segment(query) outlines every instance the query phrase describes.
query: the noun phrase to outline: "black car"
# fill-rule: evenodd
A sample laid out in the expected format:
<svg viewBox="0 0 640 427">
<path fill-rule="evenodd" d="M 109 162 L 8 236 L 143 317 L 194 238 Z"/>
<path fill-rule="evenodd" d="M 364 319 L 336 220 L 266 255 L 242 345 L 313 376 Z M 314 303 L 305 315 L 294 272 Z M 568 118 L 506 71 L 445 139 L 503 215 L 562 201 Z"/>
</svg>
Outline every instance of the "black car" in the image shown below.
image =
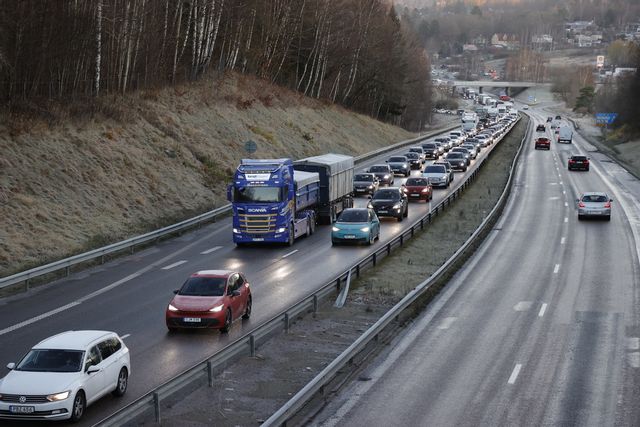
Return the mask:
<svg viewBox="0 0 640 427">
<path fill-rule="evenodd" d="M 439 158 L 440 154 L 438 147 L 435 143 L 423 143 L 422 147 L 425 153 L 426 158 L 430 158 L 437 159 Z"/>
<path fill-rule="evenodd" d="M 408 197 L 402 188 L 398 187 L 387 187 L 376 191 L 370 201 L 368 207 L 373 209 L 379 217 L 395 217 L 399 221 L 408 216 Z"/>
<path fill-rule="evenodd" d="M 539 124 L 538 126 L 537 124 L 536 131 L 539 132 L 546 132 L 546 128 L 544 124 Z"/>
<path fill-rule="evenodd" d="M 467 161 L 463 153 L 457 152 L 449 152 L 445 158 L 451 165 L 452 169 L 457 170 L 466 171 L 468 166 Z"/>
<path fill-rule="evenodd" d="M 551 122 L 553 121 L 553 117 L 549 116 L 548 116 L 546 120 L 546 122 Z"/>
<path fill-rule="evenodd" d="M 367 172 L 372 173 L 376 176 L 379 182 L 384 184 L 391 185 L 394 183 L 394 176 L 393 172 L 388 164 L 380 164 L 378 165 L 374 165 L 369 168 Z"/>
<path fill-rule="evenodd" d="M 572 155 L 568 160 L 568 170 L 580 170 L 589 171 L 589 158 L 583 155 Z"/>
<path fill-rule="evenodd" d="M 405 156 L 392 156 L 386 161 L 390 167 L 394 174 L 404 175 L 405 177 L 410 175 L 411 168 L 410 167 L 408 158 Z"/>
<path fill-rule="evenodd" d="M 375 174 L 371 173 L 360 173 L 354 175 L 353 182 L 353 188 L 355 194 L 374 194 L 379 187 L 379 183 L 377 178 Z"/>
<path fill-rule="evenodd" d="M 410 165 L 411 169 L 420 169 L 422 166 L 423 162 L 421 158 L 419 153 L 415 152 L 409 152 L 404 154 L 405 158 L 406 156 Z"/>
</svg>

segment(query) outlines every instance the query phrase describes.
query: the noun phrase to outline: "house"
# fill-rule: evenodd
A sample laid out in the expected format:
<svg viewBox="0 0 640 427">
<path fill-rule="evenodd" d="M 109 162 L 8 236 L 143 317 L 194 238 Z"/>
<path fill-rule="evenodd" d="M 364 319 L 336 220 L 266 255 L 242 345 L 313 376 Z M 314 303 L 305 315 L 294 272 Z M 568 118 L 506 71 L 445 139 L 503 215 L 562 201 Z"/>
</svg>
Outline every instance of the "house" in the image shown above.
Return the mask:
<svg viewBox="0 0 640 427">
<path fill-rule="evenodd" d="M 553 46 L 553 37 L 548 34 L 541 34 L 532 36 L 531 42 L 534 49 L 541 50 L 551 50 Z"/>
<path fill-rule="evenodd" d="M 520 42 L 517 36 L 512 34 L 501 33 L 497 33 L 492 36 L 491 41 L 491 45 L 496 47 L 500 46 L 510 50 L 518 49 L 520 46 Z"/>
<path fill-rule="evenodd" d="M 472 53 L 478 52 L 479 49 L 478 48 L 475 44 L 464 44 L 462 48 L 463 52 L 467 52 Z"/>
</svg>

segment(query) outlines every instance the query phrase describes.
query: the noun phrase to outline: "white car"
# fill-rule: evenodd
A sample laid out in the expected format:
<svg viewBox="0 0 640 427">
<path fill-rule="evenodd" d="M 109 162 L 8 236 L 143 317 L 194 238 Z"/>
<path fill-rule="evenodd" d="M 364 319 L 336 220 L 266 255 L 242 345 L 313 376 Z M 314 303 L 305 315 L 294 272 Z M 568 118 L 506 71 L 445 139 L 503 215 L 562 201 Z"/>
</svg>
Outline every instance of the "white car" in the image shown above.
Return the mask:
<svg viewBox="0 0 640 427">
<path fill-rule="evenodd" d="M 10 371 L 4 378 L 0 379 L 0 419 L 44 420 L 70 419 L 77 422 L 83 415 L 86 407 L 110 392 L 115 396 L 123 396 L 127 390 L 128 380 L 131 371 L 129 350 L 119 336 L 112 331 L 67 331 L 43 340 L 31 349 L 17 364 L 11 362 L 6 366 Z"/>
</svg>

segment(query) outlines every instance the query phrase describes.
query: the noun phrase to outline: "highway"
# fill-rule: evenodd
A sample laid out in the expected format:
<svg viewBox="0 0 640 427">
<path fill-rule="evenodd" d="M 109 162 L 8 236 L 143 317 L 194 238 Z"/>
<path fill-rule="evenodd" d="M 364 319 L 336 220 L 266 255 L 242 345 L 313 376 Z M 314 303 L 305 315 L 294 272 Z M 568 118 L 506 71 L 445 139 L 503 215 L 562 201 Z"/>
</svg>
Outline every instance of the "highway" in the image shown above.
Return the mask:
<svg viewBox="0 0 640 427">
<path fill-rule="evenodd" d="M 600 153 L 586 153 L 587 143 L 574 132 L 574 144 L 552 144 L 551 151 L 534 151 L 533 136 L 520 161 L 513 191 L 503 216 L 485 242 L 409 329 L 399 337 L 360 376 L 370 379 L 349 385 L 316 420 L 317 425 L 373 426 L 378 425 L 444 426 L 574 426 L 640 425 L 640 326 L 639 322 L 640 248 L 640 181 Z M 614 198 L 612 221 L 578 221 L 574 202 L 580 192 L 605 190 Z M 567 157 L 575 152 L 592 156 L 590 172 L 567 172 Z M 529 110 L 537 122 L 544 122 L 548 112 Z"/>
<path fill-rule="evenodd" d="M 231 222 L 228 218 L 141 251 L 73 275 L 67 278 L 0 301 L 0 363 L 17 362 L 34 344 L 47 337 L 66 330 L 95 329 L 115 331 L 123 337 L 131 352 L 132 371 L 127 394 L 121 400 L 108 396 L 87 409 L 82 425 L 91 425 L 210 355 L 241 335 L 319 288 L 358 259 L 410 226 L 413 219 L 428 212 L 429 205 L 412 203 L 409 209 L 409 219 L 402 222 L 383 220 L 380 240 L 372 247 L 331 247 L 329 226 L 318 227 L 314 235 L 300 239 L 291 248 L 283 246 L 236 248 L 231 239 Z M 251 283 L 253 296 L 253 311 L 251 320 L 234 323 L 230 334 L 224 335 L 215 330 L 168 334 L 164 319 L 165 308 L 173 293 L 192 272 L 205 269 L 233 269 L 243 271 Z M 392 152 L 356 166 L 360 172 L 372 164 L 383 162 Z M 449 190 L 435 190 L 433 204 L 442 199 Z M 463 174 L 457 173 L 451 189 L 460 181 Z M 358 198 L 355 205 L 364 206 L 368 199 Z M 470 173 L 480 161 L 476 159 L 466 174 Z M 403 181 L 397 176 L 394 184 L 398 185 Z M 479 158 L 486 156 L 486 149 Z"/>
</svg>

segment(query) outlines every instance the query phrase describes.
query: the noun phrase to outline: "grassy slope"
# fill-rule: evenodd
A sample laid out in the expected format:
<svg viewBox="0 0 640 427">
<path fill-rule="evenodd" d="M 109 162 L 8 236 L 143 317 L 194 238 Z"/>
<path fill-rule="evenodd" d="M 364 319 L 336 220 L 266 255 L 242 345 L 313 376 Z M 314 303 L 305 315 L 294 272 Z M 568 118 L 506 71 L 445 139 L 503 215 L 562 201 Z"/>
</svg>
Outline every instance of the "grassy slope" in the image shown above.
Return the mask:
<svg viewBox="0 0 640 427">
<path fill-rule="evenodd" d="M 243 142 L 251 138 L 258 143 L 258 151 L 252 157 L 301 157 L 329 152 L 357 155 L 413 136 L 402 129 L 300 95 L 246 76 L 228 75 L 220 79 L 206 78 L 198 82 L 173 88 L 142 92 L 110 100 L 109 117 L 99 112 L 93 119 L 68 119 L 52 125 L 43 120 L 13 120 L 0 125 L 0 277 L 74 253 L 127 237 L 226 203 L 224 188 L 239 160 L 246 155 Z"/>
</svg>

